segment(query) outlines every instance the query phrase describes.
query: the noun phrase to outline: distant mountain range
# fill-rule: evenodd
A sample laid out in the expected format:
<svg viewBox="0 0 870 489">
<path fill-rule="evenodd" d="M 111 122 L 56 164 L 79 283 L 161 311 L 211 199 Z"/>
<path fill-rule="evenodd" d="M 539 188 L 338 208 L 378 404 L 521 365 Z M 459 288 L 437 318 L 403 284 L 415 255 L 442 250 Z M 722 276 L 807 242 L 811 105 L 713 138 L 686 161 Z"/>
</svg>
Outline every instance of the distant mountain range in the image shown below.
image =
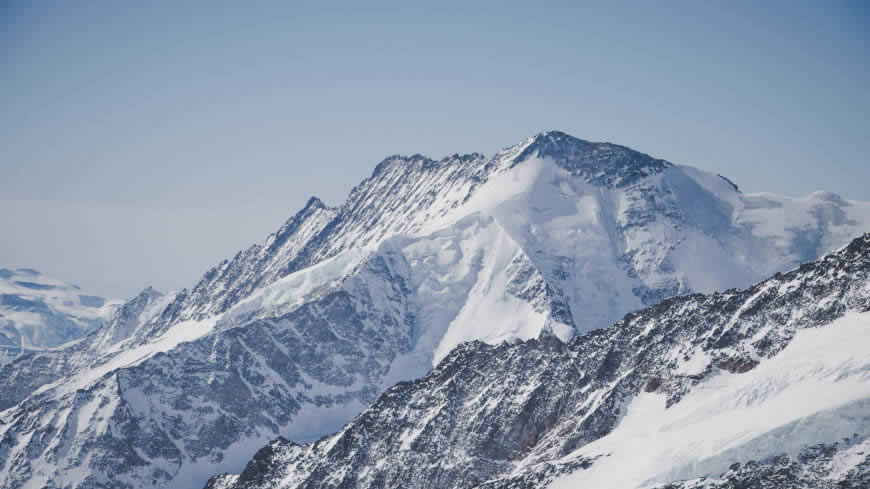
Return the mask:
<svg viewBox="0 0 870 489">
<path fill-rule="evenodd" d="M 576 473 L 595 474 L 613 447 L 594 448 L 631 416 L 629 407 L 664 396 L 673 407 L 708 388 L 721 371 L 740 379 L 804 344 L 802 329 L 844 322 L 863 325 L 866 262 L 860 239 L 856 258 L 842 250 L 828 259 L 851 261 L 841 278 L 837 267 L 820 265 L 829 295 L 815 290 L 814 275 L 794 276 L 795 291 L 778 275 L 840 248 L 870 228 L 870 205 L 821 191 L 804 198 L 743 193 L 727 178 L 663 161 L 616 144 L 587 142 L 556 131 L 541 134 L 489 156 L 455 155 L 437 161 L 419 155 L 388 157 L 336 208 L 313 198 L 272 236 L 210 269 L 193 288 L 163 295 L 150 289 L 115 309 L 101 327 L 70 346 L 23 355 L 0 370 L 0 486 L 64 488 L 200 487 L 217 472 L 240 472 L 260 446 L 267 446 L 242 475 L 212 479 L 212 487 L 531 487 Z M 623 474 L 628 488 L 642 471 L 651 482 L 687 479 L 720 470 L 719 462 L 689 470 L 671 460 L 668 476 L 638 469 Z M 788 305 L 751 299 L 763 285 L 737 292 L 771 276 Z M 656 404 L 642 405 L 665 424 L 675 422 Z M 338 432 L 314 445 L 295 445 Z M 785 382 L 772 370 L 769 382 Z"/>
<path fill-rule="evenodd" d="M 59 346 L 70 341 L 77 340 L 98 328 L 100 324 L 110 316 L 112 309 L 120 301 L 108 301 L 104 298 L 85 294 L 77 286 L 48 277 L 32 269 L 0 269 L 0 365 L 7 363 L 21 354 Z"/>
</svg>

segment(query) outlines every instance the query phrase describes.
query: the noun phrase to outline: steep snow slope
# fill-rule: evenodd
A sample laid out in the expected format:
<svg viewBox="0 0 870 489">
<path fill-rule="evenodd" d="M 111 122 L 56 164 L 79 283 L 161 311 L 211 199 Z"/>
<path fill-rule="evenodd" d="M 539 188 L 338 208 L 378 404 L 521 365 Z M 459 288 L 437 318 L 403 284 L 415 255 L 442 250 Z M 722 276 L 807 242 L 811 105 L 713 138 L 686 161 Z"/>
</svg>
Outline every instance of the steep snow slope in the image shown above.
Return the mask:
<svg viewBox="0 0 870 489">
<path fill-rule="evenodd" d="M 575 337 L 565 344 L 549 336 L 521 343 L 492 346 L 477 342 L 461 344 L 428 375 L 417 381 L 398 384 L 339 432 L 306 446 L 278 438 L 260 451 L 241 474 L 218 476 L 209 482 L 208 489 L 346 488 L 427 487 L 434 488 L 641 487 L 674 482 L 673 487 L 778 487 L 791 478 L 794 487 L 858 487 L 870 477 L 870 409 L 870 353 L 865 346 L 870 338 L 870 237 L 868 233 L 832 255 L 744 290 L 674 298 L 628 316 L 610 328 Z M 724 474 L 721 479 L 677 481 Z"/>
<path fill-rule="evenodd" d="M 851 313 L 823 328 L 800 331 L 784 351 L 747 373 L 724 373 L 699 384 L 677 404 L 667 407 L 666 394 L 640 393 L 626 408 L 626 415 L 612 433 L 568 455 L 574 458 L 602 458 L 589 468 L 559 480 L 550 487 L 554 489 L 582 487 L 637 487 L 655 482 L 666 482 L 724 473 L 733 463 L 764 459 L 782 454 L 797 457 L 804 448 L 821 443 L 833 443 L 856 434 L 865 437 L 870 433 L 870 327 L 870 313 Z"/>
<path fill-rule="evenodd" d="M 780 455 L 766 458 L 760 461 L 736 462 L 718 477 L 708 477 L 665 484 L 654 486 L 659 489 L 734 489 L 738 488 L 773 489 L 791 488 L 798 489 L 862 489 L 870 486 L 870 462 L 866 455 L 870 450 L 870 440 L 863 436 L 853 434 L 833 443 L 822 443 L 806 447 L 796 456 Z"/>
<path fill-rule="evenodd" d="M 103 320 L 108 319 L 113 307 L 119 301 L 108 301 L 100 297 L 85 294 L 76 286 L 43 275 L 32 269 L 0 269 L 0 366 L 9 362 L 20 354 L 57 346 L 81 338 L 97 328 Z"/>
<path fill-rule="evenodd" d="M 473 211 L 494 216 L 527 253 L 549 283 L 565 295 L 580 332 L 609 325 L 625 313 L 678 294 L 743 287 L 772 274 L 812 260 L 870 228 L 867 203 L 847 202 L 831 194 L 817 193 L 801 200 L 765 195 L 742 195 L 727 180 L 690 168 L 671 165 L 632 162 L 628 168 L 645 169 L 632 178 L 593 173 L 594 179 L 548 152 L 573 143 L 558 135 L 543 137 L 555 147 L 531 151 L 536 142 L 523 152 L 529 156 L 511 170 L 493 178 L 463 206 L 432 226 L 448 226 L 456 216 Z M 622 185 L 600 185 L 601 180 L 618 182 Z"/>
<path fill-rule="evenodd" d="M 729 180 L 688 167 L 678 166 L 614 144 L 586 142 L 555 130 L 529 139 L 487 158 L 479 154 L 455 155 L 436 161 L 419 155 L 389 157 L 378 165 L 371 176 L 353 189 L 344 205 L 331 209 L 315 198 L 264 243 L 253 246 L 209 271 L 193 289 L 181 292 L 167 308 L 172 313 L 146 331 L 159 333 L 179 321 L 202 318 L 223 312 L 261 287 L 318 262 L 350 250 L 373 250 L 390 235 L 421 236 L 431 234 L 475 213 L 495 217 L 550 283 L 566 295 L 570 311 L 583 310 L 575 325 L 580 331 L 606 326 L 626 312 L 680 293 L 746 286 L 773 273 L 812 260 L 870 228 L 870 204 L 845 200 L 831 193 L 817 192 L 802 200 L 766 194 L 743 195 Z"/>
<path fill-rule="evenodd" d="M 305 441 L 336 430 L 395 381 L 420 377 L 461 342 L 478 339 L 492 343 L 536 337 L 543 332 L 565 339 L 575 332 L 608 325 L 628 312 L 677 294 L 748 285 L 764 276 L 815 258 L 869 227 L 870 206 L 821 193 L 802 199 L 742 194 L 724 178 L 672 164 L 614 144 L 586 142 L 555 131 L 538 135 L 488 158 L 477 154 L 449 157 L 436 161 L 420 156 L 387 158 L 336 208 L 312 199 L 273 236 L 209 270 L 194 288 L 163 296 L 148 290 L 126 304 L 107 326 L 66 349 L 29 355 L 0 370 L 0 468 L 0 484 L 15 487 L 89 487 L 93 485 L 187 487 L 203 482 L 211 471 L 237 470 L 263 442 L 280 434 Z"/>
<path fill-rule="evenodd" d="M 126 341 L 131 345 L 80 368 L 77 374 L 44 385 L 17 405 L 0 414 L 0 440 L 9 443 L 5 470 L 24 487 L 87 486 L 102 484 L 134 487 L 150 479 L 175 488 L 204 483 L 208 476 L 225 467 L 241 467 L 255 449 L 280 432 L 296 439 L 311 439 L 338 428 L 393 382 L 424 375 L 431 366 L 433 351 L 445 353 L 470 334 L 493 342 L 536 337 L 543 327 L 570 338 L 570 326 L 559 322 L 558 303 L 523 253 L 492 218 L 471 216 L 444 231 L 422 238 L 397 238 L 385 241 L 373 255 L 347 252 L 291 275 L 252 294 L 232 308 L 210 319 L 181 321 L 151 342 Z M 83 463 L 101 470 L 82 470 Z"/>
</svg>

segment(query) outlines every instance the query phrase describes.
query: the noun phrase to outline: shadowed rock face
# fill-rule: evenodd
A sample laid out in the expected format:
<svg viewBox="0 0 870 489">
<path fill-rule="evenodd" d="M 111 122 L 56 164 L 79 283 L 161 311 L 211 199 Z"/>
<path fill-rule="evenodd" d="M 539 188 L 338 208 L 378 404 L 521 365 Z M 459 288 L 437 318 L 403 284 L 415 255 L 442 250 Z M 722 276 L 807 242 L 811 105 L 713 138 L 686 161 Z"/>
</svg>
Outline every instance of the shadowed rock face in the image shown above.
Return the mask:
<svg viewBox="0 0 870 489">
<path fill-rule="evenodd" d="M 627 404 L 641 391 L 662 393 L 673 406 L 700 383 L 724 370 L 740 374 L 755 368 L 786 349 L 797 331 L 806 328 L 823 328 L 849 312 L 870 312 L 870 233 L 823 259 L 740 291 L 673 298 L 628 316 L 614 326 L 577 337 L 565 344 L 550 336 L 516 344 L 488 345 L 477 342 L 462 344 L 422 380 L 397 384 L 339 432 L 306 446 L 279 438 L 260 451 L 241 474 L 214 477 L 206 487 L 210 489 L 429 487 L 433 488 L 541 488 L 556 476 L 594 466 L 596 459 L 568 456 L 572 451 L 612 432 L 618 426 Z M 717 480 L 686 481 L 663 486 L 671 489 L 769 487 L 864 487 L 870 476 L 870 433 L 862 432 L 834 444 L 807 446 L 798 456 L 780 456 L 734 465 Z M 702 351 L 709 360 L 693 374 L 679 374 L 679 362 Z M 830 463 L 833 457 L 847 453 L 858 458 L 853 467 L 840 474 Z"/>
<path fill-rule="evenodd" d="M 627 187 L 649 176 L 657 174 L 674 165 L 664 160 L 658 159 L 623 146 L 609 143 L 599 143 L 582 140 L 558 131 L 551 131 L 540 135 L 518 156 L 517 161 L 522 161 L 530 157 L 536 156 L 553 158 L 558 165 L 581 177 L 590 184 L 612 188 Z"/>
</svg>

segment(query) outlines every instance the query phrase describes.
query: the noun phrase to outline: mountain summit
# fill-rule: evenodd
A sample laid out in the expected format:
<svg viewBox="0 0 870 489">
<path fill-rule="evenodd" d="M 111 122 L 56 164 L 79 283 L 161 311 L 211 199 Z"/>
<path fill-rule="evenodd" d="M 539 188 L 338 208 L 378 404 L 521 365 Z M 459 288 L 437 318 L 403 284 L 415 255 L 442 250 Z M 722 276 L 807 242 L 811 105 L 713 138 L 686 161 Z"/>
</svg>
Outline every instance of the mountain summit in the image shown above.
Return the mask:
<svg viewBox="0 0 870 489">
<path fill-rule="evenodd" d="M 515 160 L 520 162 L 530 158 L 550 158 L 559 166 L 584 179 L 587 183 L 611 188 L 624 187 L 634 184 L 642 179 L 662 172 L 672 164 L 666 161 L 654 158 L 626 147 L 608 143 L 594 143 L 579 139 L 559 131 L 550 131 L 536 135 Z"/>
<path fill-rule="evenodd" d="M 266 240 L 213 267 L 193 288 L 163 296 L 147 291 L 129 303 L 105 326 L 71 347 L 24 356 L 0 370 L 0 487 L 69 487 L 200 487 L 212 473 L 241 470 L 256 449 L 279 435 L 301 443 L 336 431 L 396 382 L 421 378 L 466 341 L 494 345 L 544 337 L 561 344 L 673 296 L 743 287 L 814 260 L 870 228 L 870 205 L 818 193 L 802 198 L 740 193 L 727 179 L 685 166 L 675 165 L 617 145 L 587 142 L 551 131 L 506 148 L 491 157 L 475 154 L 433 160 L 420 156 L 387 158 L 339 205 L 332 207 L 313 199 Z"/>
</svg>

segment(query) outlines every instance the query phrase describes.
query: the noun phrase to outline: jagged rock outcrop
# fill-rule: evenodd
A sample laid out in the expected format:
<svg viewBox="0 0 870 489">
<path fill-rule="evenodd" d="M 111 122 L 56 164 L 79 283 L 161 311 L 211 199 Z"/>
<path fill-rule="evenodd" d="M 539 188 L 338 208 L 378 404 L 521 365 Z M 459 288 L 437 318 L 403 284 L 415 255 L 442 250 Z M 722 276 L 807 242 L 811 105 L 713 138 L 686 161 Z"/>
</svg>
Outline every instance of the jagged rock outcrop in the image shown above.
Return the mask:
<svg viewBox="0 0 870 489">
<path fill-rule="evenodd" d="M 859 487 L 868 477 L 870 424 L 870 356 L 860 344 L 870 338 L 870 233 L 837 252 L 744 290 L 678 297 L 629 315 L 611 327 L 575 337 L 565 344 L 550 335 L 517 344 L 488 345 L 478 342 L 462 344 L 421 380 L 397 384 L 339 432 L 306 446 L 279 438 L 260 451 L 241 474 L 216 477 L 205 487 L 211 489 L 428 487 L 433 488 L 535 488 L 554 483 L 553 487 L 638 487 L 687 475 L 722 475 L 722 480 L 676 482 L 664 487 Z M 708 442 L 745 440 L 692 453 L 690 458 L 672 457 L 666 433 L 684 430 Z M 827 398 L 816 406 L 779 411 L 778 403 L 802 383 L 811 384 L 810 392 Z M 663 419 L 659 440 L 632 438 L 636 425 L 655 425 Z M 703 421 L 717 423 L 722 409 L 732 416 L 714 436 L 706 434 Z M 728 394 L 734 384 L 740 394 L 731 407 L 716 402 L 718 393 Z M 642 450 L 662 444 L 649 462 L 632 453 L 632 442 Z M 733 458 L 763 455 L 760 463 L 745 458 L 734 466 Z M 691 451 L 693 437 L 675 440 Z M 816 348 L 826 349 L 811 360 L 805 356 Z M 780 453 L 798 447 L 794 459 Z"/>
</svg>

